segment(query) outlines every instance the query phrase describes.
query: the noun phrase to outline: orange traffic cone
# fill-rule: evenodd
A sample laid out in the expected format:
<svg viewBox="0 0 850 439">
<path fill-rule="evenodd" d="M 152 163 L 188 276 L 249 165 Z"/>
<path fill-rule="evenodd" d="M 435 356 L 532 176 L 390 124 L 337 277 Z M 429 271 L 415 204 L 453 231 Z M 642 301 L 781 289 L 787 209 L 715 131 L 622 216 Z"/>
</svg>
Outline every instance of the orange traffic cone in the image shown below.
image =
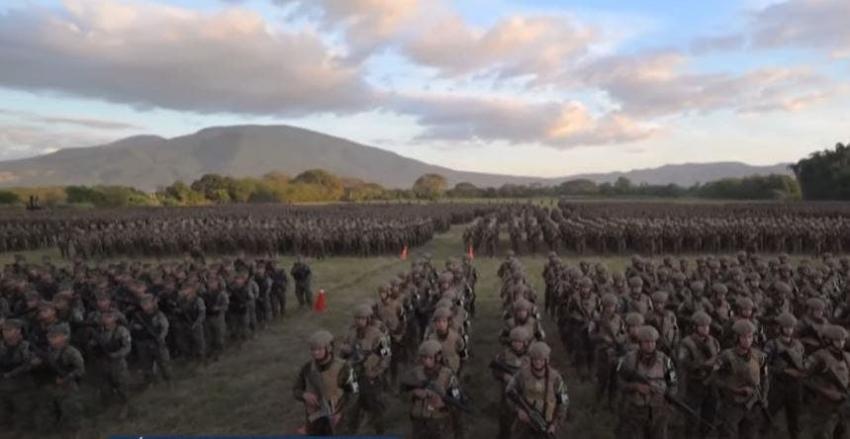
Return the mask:
<svg viewBox="0 0 850 439">
<path fill-rule="evenodd" d="M 474 250 L 472 246 L 470 245 L 468 248 L 468 250 L 467 255 L 468 255 L 470 259 L 474 259 Z"/>
<path fill-rule="evenodd" d="M 408 256 L 408 246 L 405 244 L 403 247 L 400 257 L 401 260 L 406 260 Z"/>
<path fill-rule="evenodd" d="M 326 294 L 324 290 L 320 289 L 317 297 L 314 304 L 314 312 L 320 313 L 324 311 L 327 307 Z"/>
</svg>

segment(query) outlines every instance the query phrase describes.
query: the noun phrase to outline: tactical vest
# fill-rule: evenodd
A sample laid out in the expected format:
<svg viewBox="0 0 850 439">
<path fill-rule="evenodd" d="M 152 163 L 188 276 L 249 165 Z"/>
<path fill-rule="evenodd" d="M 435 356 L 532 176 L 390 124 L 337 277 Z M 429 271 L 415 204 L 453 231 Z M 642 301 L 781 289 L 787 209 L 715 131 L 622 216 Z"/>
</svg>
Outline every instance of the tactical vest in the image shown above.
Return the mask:
<svg viewBox="0 0 850 439">
<path fill-rule="evenodd" d="M 815 388 L 819 389 L 830 390 L 842 394 L 846 394 L 850 389 L 850 354 L 843 352 L 841 357 L 837 357 L 830 349 L 821 349 L 814 353 L 813 357 L 824 365 L 824 369 L 818 373 L 812 376 L 811 380 Z"/>
<path fill-rule="evenodd" d="M 764 353 L 752 347 L 748 356 L 742 356 L 737 353 L 735 348 L 731 348 L 721 352 L 721 364 L 727 365 L 729 368 L 721 379 L 725 382 L 728 387 L 733 388 L 750 387 L 757 388 L 761 386 L 761 373 L 765 360 Z M 737 403 L 742 404 L 748 403 L 755 395 L 749 397 L 732 392 L 729 388 L 721 387 L 721 393 L 731 400 Z"/>
<path fill-rule="evenodd" d="M 688 371 L 690 379 L 705 380 L 710 374 L 710 369 L 702 366 L 707 362 L 716 358 L 720 351 L 720 345 L 716 338 L 709 336 L 707 341 L 703 342 L 694 335 L 691 335 L 682 340 L 682 345 L 687 351 L 690 358 L 690 362 Z"/>
<path fill-rule="evenodd" d="M 8 373 L 24 364 L 25 362 L 29 361 L 24 354 L 29 345 L 27 341 L 22 340 L 15 346 L 9 346 L 4 342 L 0 340 L 0 374 Z"/>
<path fill-rule="evenodd" d="M 384 345 L 384 336 L 382 332 L 372 325 L 366 327 L 362 338 L 357 337 L 356 327 L 353 334 L 352 341 L 353 349 L 358 349 L 363 357 L 363 372 L 366 378 L 374 379 L 382 375 L 386 367 L 385 361 L 381 351 L 390 347 Z"/>
<path fill-rule="evenodd" d="M 790 343 L 786 343 L 779 338 L 770 341 L 766 350 L 770 351 L 769 359 L 770 363 L 768 366 L 772 376 L 781 379 L 787 379 L 792 378 L 784 373 L 784 370 L 788 368 L 802 371 L 804 368 L 804 347 L 800 341 L 792 338 Z"/>
<path fill-rule="evenodd" d="M 344 395 L 344 389 L 339 386 L 339 376 L 346 364 L 343 360 L 335 358 L 325 367 L 320 367 L 313 361 L 310 365 L 310 369 L 308 373 L 318 374 L 319 379 L 319 383 L 323 388 L 315 388 L 315 384 L 310 381 L 312 380 L 307 380 L 307 387 L 311 393 L 313 393 L 319 397 L 327 400 L 331 407 L 332 412 L 335 414 Z M 308 415 L 312 413 L 308 410 Z"/>
<path fill-rule="evenodd" d="M 436 408 L 431 405 L 429 399 L 420 399 L 413 394 L 411 408 L 411 417 L 414 419 L 443 419 L 449 416 L 449 411 L 448 407 Z M 440 370 L 436 374 L 435 378 L 429 377 L 422 366 L 418 366 L 412 370 L 412 379 L 418 383 L 425 382 L 433 382 L 435 387 L 442 392 L 448 391 L 452 381 L 453 373 L 448 367 L 440 366 Z"/>
<path fill-rule="evenodd" d="M 461 336 L 455 330 L 449 329 L 445 336 L 441 336 L 435 332 L 431 334 L 430 338 L 439 342 L 442 347 L 442 356 L 445 364 L 453 373 L 458 373 L 461 365 L 461 359 L 458 350 L 458 345 L 461 344 Z"/>
<path fill-rule="evenodd" d="M 530 365 L 520 369 L 515 378 L 518 382 L 518 386 L 522 391 L 522 395 L 529 405 L 544 415 L 546 421 L 551 423 L 554 419 L 557 406 L 557 395 L 556 390 L 560 384 L 561 377 L 555 370 L 548 368 L 547 372 L 541 377 L 534 376 Z"/>
<path fill-rule="evenodd" d="M 660 352 L 656 351 L 652 362 L 648 362 L 640 361 L 641 351 L 631 351 L 623 360 L 622 366 L 626 381 L 652 385 L 654 391 L 645 395 L 635 391 L 628 392 L 625 396 L 626 402 L 639 407 L 652 406 L 658 407 L 665 404 L 664 396 L 668 389 L 667 377 L 672 364 L 667 356 Z"/>
</svg>

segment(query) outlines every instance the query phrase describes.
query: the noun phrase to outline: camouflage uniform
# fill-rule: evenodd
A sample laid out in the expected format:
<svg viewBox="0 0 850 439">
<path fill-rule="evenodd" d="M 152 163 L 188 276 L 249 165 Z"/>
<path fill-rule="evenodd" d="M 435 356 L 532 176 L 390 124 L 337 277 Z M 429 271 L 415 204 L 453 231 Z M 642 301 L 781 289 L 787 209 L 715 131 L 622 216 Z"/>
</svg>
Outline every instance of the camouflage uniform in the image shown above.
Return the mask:
<svg viewBox="0 0 850 439">
<path fill-rule="evenodd" d="M 531 410 L 538 412 L 545 423 L 546 431 L 541 432 L 523 419 L 523 414 L 528 415 L 526 409 L 514 399 L 509 399 L 511 405 L 518 416 L 513 425 L 511 438 L 519 439 L 546 438 L 548 433 L 557 434 L 565 420 L 569 406 L 569 397 L 566 384 L 558 371 L 551 367 L 549 360 L 551 350 L 544 342 L 535 342 L 530 346 L 528 351 L 529 361 L 523 365 L 508 383 L 505 390 L 506 394 L 512 394 Z M 534 362 L 543 362 L 543 369 L 537 369 Z"/>
<path fill-rule="evenodd" d="M 321 349 L 325 350 L 324 357 L 320 360 L 313 358 L 301 368 L 293 386 L 293 396 L 296 400 L 305 404 L 306 434 L 310 436 L 332 436 L 336 427 L 346 412 L 346 409 L 356 397 L 358 390 L 357 379 L 352 368 L 344 361 L 333 356 L 333 335 L 326 331 L 322 330 L 313 334 L 309 340 L 310 352 Z M 305 393 L 312 394 L 316 399 L 318 404 L 314 405 L 305 401 Z"/>
<path fill-rule="evenodd" d="M 818 350 L 806 359 L 806 371 L 808 376 L 809 386 L 813 391 L 813 399 L 809 403 L 812 426 L 813 439 L 830 439 L 847 436 L 849 414 L 848 401 L 850 393 L 850 354 L 843 349 L 848 334 L 844 328 L 834 325 L 823 328 L 824 337 L 830 342 L 828 346 Z"/>
<path fill-rule="evenodd" d="M 670 413 L 665 397 L 677 393 L 677 378 L 673 363 L 667 355 L 655 349 L 654 344 L 659 338 L 658 330 L 650 326 L 643 326 L 637 331 L 641 347 L 622 358 L 617 369 L 620 389 L 623 395 L 623 399 L 617 433 L 617 438 L 643 438 L 666 439 Z M 652 349 L 648 351 L 644 345 L 651 342 Z"/>
<path fill-rule="evenodd" d="M 450 407 L 444 402 L 443 398 L 457 398 L 459 394 L 459 385 L 456 377 L 450 368 L 442 365 L 439 359 L 441 349 L 440 344 L 435 341 L 431 340 L 422 343 L 418 352 L 421 364 L 412 369 L 402 380 L 402 390 L 411 392 L 411 439 L 441 439 L 448 436 L 451 424 Z M 431 362 L 430 367 L 426 367 L 426 358 Z"/>
<path fill-rule="evenodd" d="M 29 344 L 20 333 L 24 323 L 19 320 L 4 320 L 3 326 L 4 340 L 0 341 L 0 426 L 17 425 L 28 429 L 31 425 L 32 410 L 34 406 L 33 398 L 36 392 L 35 385 L 29 373 L 31 367 L 32 355 Z"/>
</svg>

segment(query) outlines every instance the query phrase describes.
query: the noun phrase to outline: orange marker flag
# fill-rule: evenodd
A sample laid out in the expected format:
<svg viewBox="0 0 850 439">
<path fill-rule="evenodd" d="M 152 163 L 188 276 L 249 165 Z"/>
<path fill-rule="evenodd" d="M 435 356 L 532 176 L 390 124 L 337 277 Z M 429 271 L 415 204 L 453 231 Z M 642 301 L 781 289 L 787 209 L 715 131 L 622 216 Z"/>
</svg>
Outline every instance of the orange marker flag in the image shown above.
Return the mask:
<svg viewBox="0 0 850 439">
<path fill-rule="evenodd" d="M 406 243 L 403 247 L 400 257 L 401 260 L 406 260 L 408 256 L 408 247 Z"/>
<path fill-rule="evenodd" d="M 470 245 L 468 248 L 468 250 L 467 255 L 468 255 L 470 259 L 474 259 L 474 250 L 472 246 Z"/>
<path fill-rule="evenodd" d="M 322 313 L 327 307 L 327 303 L 326 294 L 324 289 L 319 289 L 318 295 L 314 304 L 314 311 L 318 313 Z"/>
</svg>

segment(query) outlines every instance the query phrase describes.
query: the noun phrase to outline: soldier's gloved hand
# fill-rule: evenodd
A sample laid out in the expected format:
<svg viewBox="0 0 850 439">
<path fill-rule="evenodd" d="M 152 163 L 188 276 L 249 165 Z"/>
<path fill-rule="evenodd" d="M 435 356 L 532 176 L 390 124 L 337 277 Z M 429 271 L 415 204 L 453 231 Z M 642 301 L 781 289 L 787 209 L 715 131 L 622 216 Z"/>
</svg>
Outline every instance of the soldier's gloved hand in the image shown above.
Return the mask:
<svg viewBox="0 0 850 439">
<path fill-rule="evenodd" d="M 414 389 L 413 392 L 414 396 L 418 399 L 424 399 L 428 397 L 428 391 L 424 389 Z"/>
<path fill-rule="evenodd" d="M 305 404 L 311 407 L 316 408 L 319 406 L 318 399 L 316 395 L 310 392 L 303 392 L 302 396 L 304 400 Z"/>
<path fill-rule="evenodd" d="M 524 410 L 520 409 L 517 411 L 517 415 L 520 421 L 524 423 L 529 423 L 530 419 L 528 415 Z"/>
<path fill-rule="evenodd" d="M 751 387 L 747 386 L 743 386 L 736 389 L 736 393 L 737 393 L 742 396 L 747 397 L 751 396 L 755 390 Z"/>
<path fill-rule="evenodd" d="M 650 385 L 639 383 L 635 385 L 635 390 L 640 393 L 645 395 L 651 393 L 652 389 Z"/>
</svg>

